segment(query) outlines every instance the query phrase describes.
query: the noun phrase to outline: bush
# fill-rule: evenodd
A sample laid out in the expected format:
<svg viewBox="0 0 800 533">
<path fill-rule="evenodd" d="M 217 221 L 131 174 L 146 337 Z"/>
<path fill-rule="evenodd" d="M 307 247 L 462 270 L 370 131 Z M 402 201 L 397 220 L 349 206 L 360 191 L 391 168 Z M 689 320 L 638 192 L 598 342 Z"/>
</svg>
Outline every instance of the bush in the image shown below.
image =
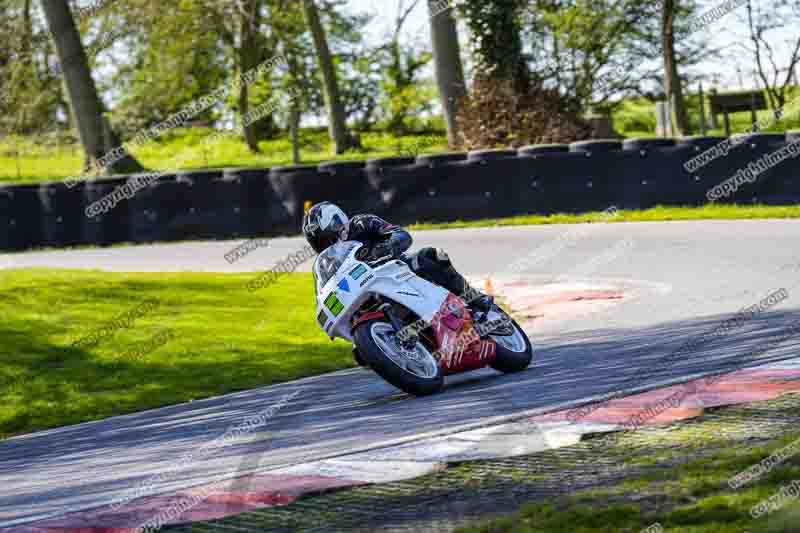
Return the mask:
<svg viewBox="0 0 800 533">
<path fill-rule="evenodd" d="M 461 101 L 457 118 L 462 147 L 468 149 L 503 147 L 519 147 L 532 144 L 566 143 L 589 138 L 592 129 L 555 89 L 547 89 L 535 84 L 523 94 L 519 94 L 511 80 L 476 80 L 471 94 Z"/>
</svg>

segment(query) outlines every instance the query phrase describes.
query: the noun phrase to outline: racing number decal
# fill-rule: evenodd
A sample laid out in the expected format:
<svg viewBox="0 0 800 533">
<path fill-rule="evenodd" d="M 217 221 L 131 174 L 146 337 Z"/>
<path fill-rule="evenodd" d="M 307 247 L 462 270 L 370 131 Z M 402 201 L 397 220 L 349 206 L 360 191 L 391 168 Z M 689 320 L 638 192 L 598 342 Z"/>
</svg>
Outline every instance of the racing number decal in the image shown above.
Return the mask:
<svg viewBox="0 0 800 533">
<path fill-rule="evenodd" d="M 343 304 L 339 301 L 338 297 L 335 291 L 332 291 L 329 295 L 324 301 L 325 307 L 330 310 L 334 317 L 337 317 L 344 308 Z"/>
</svg>

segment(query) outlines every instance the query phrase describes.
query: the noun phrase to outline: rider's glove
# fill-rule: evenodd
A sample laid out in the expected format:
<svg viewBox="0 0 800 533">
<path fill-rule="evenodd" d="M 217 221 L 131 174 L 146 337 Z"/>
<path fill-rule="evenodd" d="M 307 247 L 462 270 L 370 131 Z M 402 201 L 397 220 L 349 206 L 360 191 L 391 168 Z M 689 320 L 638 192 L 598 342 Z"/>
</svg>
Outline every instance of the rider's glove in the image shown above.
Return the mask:
<svg viewBox="0 0 800 533">
<path fill-rule="evenodd" d="M 371 254 L 374 259 L 382 258 L 388 256 L 394 256 L 395 252 L 394 247 L 390 241 L 379 243 L 373 246 Z"/>
</svg>

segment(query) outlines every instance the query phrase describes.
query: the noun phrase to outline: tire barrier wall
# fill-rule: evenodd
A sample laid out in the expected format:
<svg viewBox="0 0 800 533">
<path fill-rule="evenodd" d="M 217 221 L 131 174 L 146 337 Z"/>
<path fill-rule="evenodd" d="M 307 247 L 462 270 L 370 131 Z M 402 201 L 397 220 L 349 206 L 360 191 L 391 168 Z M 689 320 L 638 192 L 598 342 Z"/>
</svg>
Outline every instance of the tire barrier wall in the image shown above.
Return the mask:
<svg viewBox="0 0 800 533">
<path fill-rule="evenodd" d="M 518 150 L 495 150 L 375 159 L 364 162 L 327 162 L 319 165 L 193 171 L 165 174 L 127 200 L 122 200 L 111 211 L 89 219 L 85 208 L 126 183 L 130 177 L 116 177 L 82 182 L 70 189 L 58 182 L 35 185 L 0 186 L 0 251 L 79 245 L 106 245 L 123 242 L 157 242 L 194 239 L 221 239 L 298 234 L 306 202 L 336 201 L 348 212 L 372 212 L 400 225 L 423 221 L 440 222 L 509 216 L 532 213 L 600 211 L 613 205 L 623 209 L 649 208 L 658 205 L 701 205 L 707 203 L 707 192 L 764 156 L 800 140 L 800 133 L 739 135 L 726 156 L 717 158 L 691 173 L 683 167 L 686 162 L 725 139 L 709 137 L 576 142 L 570 145 L 548 145 L 525 147 Z M 745 182 L 733 193 L 716 201 L 725 203 L 786 205 L 800 203 L 800 158 L 795 156 L 760 174 L 753 183 Z"/>
<path fill-rule="evenodd" d="M 90 218 L 86 217 L 85 209 L 81 215 L 83 219 L 81 244 L 107 245 L 131 241 L 131 229 L 133 222 L 131 203 L 127 201 L 122 201 L 113 209 Z M 102 179 L 86 182 L 83 186 L 84 204 L 88 206 L 110 194 L 118 187 L 125 185 L 128 180 L 122 176 L 117 178 Z"/>
</svg>

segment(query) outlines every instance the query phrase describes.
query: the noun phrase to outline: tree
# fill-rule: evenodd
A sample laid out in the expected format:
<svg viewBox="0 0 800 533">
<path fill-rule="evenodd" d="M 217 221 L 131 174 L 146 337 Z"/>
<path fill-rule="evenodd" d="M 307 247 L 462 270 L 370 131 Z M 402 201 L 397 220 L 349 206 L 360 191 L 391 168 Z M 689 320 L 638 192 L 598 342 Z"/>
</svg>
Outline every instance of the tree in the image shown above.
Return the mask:
<svg viewBox="0 0 800 533">
<path fill-rule="evenodd" d="M 212 24 L 217 28 L 214 32 L 219 34 L 226 45 L 233 63 L 237 66 L 240 75 L 253 70 L 276 56 L 277 43 L 279 38 L 274 24 L 264 24 L 272 17 L 275 10 L 274 2 L 267 0 L 204 0 L 204 12 L 210 14 Z M 267 100 L 271 99 L 271 83 L 274 68 L 271 63 L 263 73 L 263 80 L 257 80 L 252 84 L 245 83 L 237 85 L 236 107 L 241 118 L 248 115 L 252 101 Z M 252 153 L 259 153 L 258 141 L 274 137 L 278 131 L 274 116 L 270 114 L 257 121 L 242 123 L 242 133 L 245 142 Z M 198 13 L 197 17 L 205 17 L 203 13 Z"/>
<path fill-rule="evenodd" d="M 534 0 L 523 9 L 523 43 L 533 51 L 527 56 L 533 76 L 543 81 L 547 87 L 554 87 L 574 105 L 584 109 L 611 110 L 623 97 L 632 95 L 659 98 L 663 94 L 664 74 L 661 35 L 662 3 L 649 0 Z M 689 70 L 692 66 L 715 55 L 708 45 L 708 36 L 703 32 L 690 33 L 691 15 L 698 9 L 693 0 L 681 0 L 674 27 L 676 62 L 685 85 L 700 78 Z"/>
<path fill-rule="evenodd" d="M 53 44 L 40 20 L 37 5 L 30 0 L 6 0 L 0 12 L 0 32 L 3 36 L 3 45 L 0 51 L 0 131 L 21 134 L 49 131 L 63 124 L 58 120 L 58 108 L 68 109 L 64 100 L 61 80 L 55 69 L 49 68 L 53 63 Z"/>
<path fill-rule="evenodd" d="M 643 42 L 647 31 L 645 25 L 657 12 L 638 0 L 613 1 L 609 0 L 540 0 L 526 9 L 527 40 L 535 44 L 535 50 L 531 57 L 532 69 L 538 77 L 557 89 L 576 106 L 586 109 L 596 105 L 605 105 L 612 97 L 637 90 L 643 77 L 655 70 L 643 72 L 642 65 L 660 55 L 656 49 Z"/>
<path fill-rule="evenodd" d="M 430 24 L 435 73 L 439 94 L 447 131 L 448 143 L 451 149 L 456 149 L 459 143 L 456 117 L 459 104 L 466 94 L 466 89 L 461 59 L 459 41 L 455 21 L 449 8 L 443 11 L 437 11 L 441 3 L 436 0 L 428 0 L 429 14 L 431 18 Z"/>
<path fill-rule="evenodd" d="M 71 109 L 85 153 L 84 171 L 90 170 L 109 151 L 121 145 L 119 139 L 103 116 L 103 107 L 98 95 L 88 64 L 86 55 L 67 0 L 42 0 L 42 5 L 50 32 L 52 36 L 63 74 Z M 127 152 L 123 156 L 100 170 L 109 173 L 121 173 L 142 171 L 143 167 Z"/>
<path fill-rule="evenodd" d="M 239 66 L 242 73 L 247 72 L 257 67 L 262 54 L 259 46 L 260 6 L 259 0 L 243 0 L 240 13 L 240 29 Z M 243 135 L 249 150 L 253 153 L 259 152 L 257 131 L 255 125 L 251 123 L 243 124 Z M 247 83 L 240 83 L 239 88 L 239 110 L 242 117 L 247 116 L 249 109 L 249 87 Z"/>
<path fill-rule="evenodd" d="M 472 54 L 475 61 L 478 77 L 499 80 L 511 80 L 518 91 L 525 92 L 530 82 L 530 75 L 526 59 L 523 53 L 521 20 L 520 16 L 523 3 L 519 0 L 463 0 L 459 5 L 466 19 L 472 38 Z"/>
<path fill-rule="evenodd" d="M 523 3 L 517 0 L 465 0 L 460 6 L 466 17 L 471 34 L 472 52 L 475 63 L 475 71 L 469 97 L 465 99 L 458 113 L 459 133 L 466 148 L 517 147 L 527 143 L 570 142 L 585 137 L 591 131 L 580 115 L 580 110 L 575 101 L 561 94 L 557 88 L 548 87 L 539 73 L 531 73 L 523 47 L 522 31 Z M 534 41 L 534 56 L 540 43 Z"/>
<path fill-rule="evenodd" d="M 792 85 L 792 78 L 800 62 L 800 37 L 795 30 L 800 22 L 800 2 L 793 0 L 786 2 L 782 0 L 753 1 L 747 0 L 747 27 L 749 31 L 749 51 L 753 56 L 758 77 L 764 85 L 771 110 L 777 111 L 785 106 L 789 90 Z M 787 29 L 790 36 L 783 44 L 785 62 L 781 66 L 781 46 L 777 41 L 781 31 Z M 778 34 L 774 38 L 770 34 Z"/>
<path fill-rule="evenodd" d="M 401 34 L 408 17 L 418 4 L 419 0 L 412 0 L 408 6 L 404 0 L 400 0 L 397 5 L 397 14 L 394 21 L 394 27 L 388 40 L 381 48 L 382 78 L 380 86 L 384 94 L 385 108 L 388 115 L 387 129 L 398 135 L 407 134 L 409 118 L 420 114 L 431 101 L 430 97 L 425 94 L 425 87 L 417 79 L 420 72 L 431 60 L 431 53 L 401 42 Z"/>
<path fill-rule="evenodd" d="M 318 9 L 313 0 L 303 0 L 303 5 L 306 22 L 311 33 L 320 69 L 324 90 L 324 94 L 328 116 L 328 128 L 337 155 L 343 153 L 352 146 L 353 141 L 347 130 L 345 115 L 340 97 L 335 67 L 328 45 L 325 31 L 321 23 Z"/>
<path fill-rule="evenodd" d="M 343 62 L 351 68 L 347 75 L 340 78 L 342 98 L 346 116 L 355 120 L 355 131 L 369 131 L 377 121 L 377 116 L 380 110 L 382 74 L 383 68 L 382 60 L 383 50 L 379 48 L 363 45 L 358 49 L 346 54 L 341 55 Z"/>
<path fill-rule="evenodd" d="M 673 135 L 683 136 L 689 133 L 688 120 L 681 82 L 678 72 L 675 48 L 675 21 L 676 9 L 675 0 L 663 0 L 661 22 L 662 20 L 662 50 L 664 61 L 665 92 L 669 103 L 672 115 Z"/>
</svg>

